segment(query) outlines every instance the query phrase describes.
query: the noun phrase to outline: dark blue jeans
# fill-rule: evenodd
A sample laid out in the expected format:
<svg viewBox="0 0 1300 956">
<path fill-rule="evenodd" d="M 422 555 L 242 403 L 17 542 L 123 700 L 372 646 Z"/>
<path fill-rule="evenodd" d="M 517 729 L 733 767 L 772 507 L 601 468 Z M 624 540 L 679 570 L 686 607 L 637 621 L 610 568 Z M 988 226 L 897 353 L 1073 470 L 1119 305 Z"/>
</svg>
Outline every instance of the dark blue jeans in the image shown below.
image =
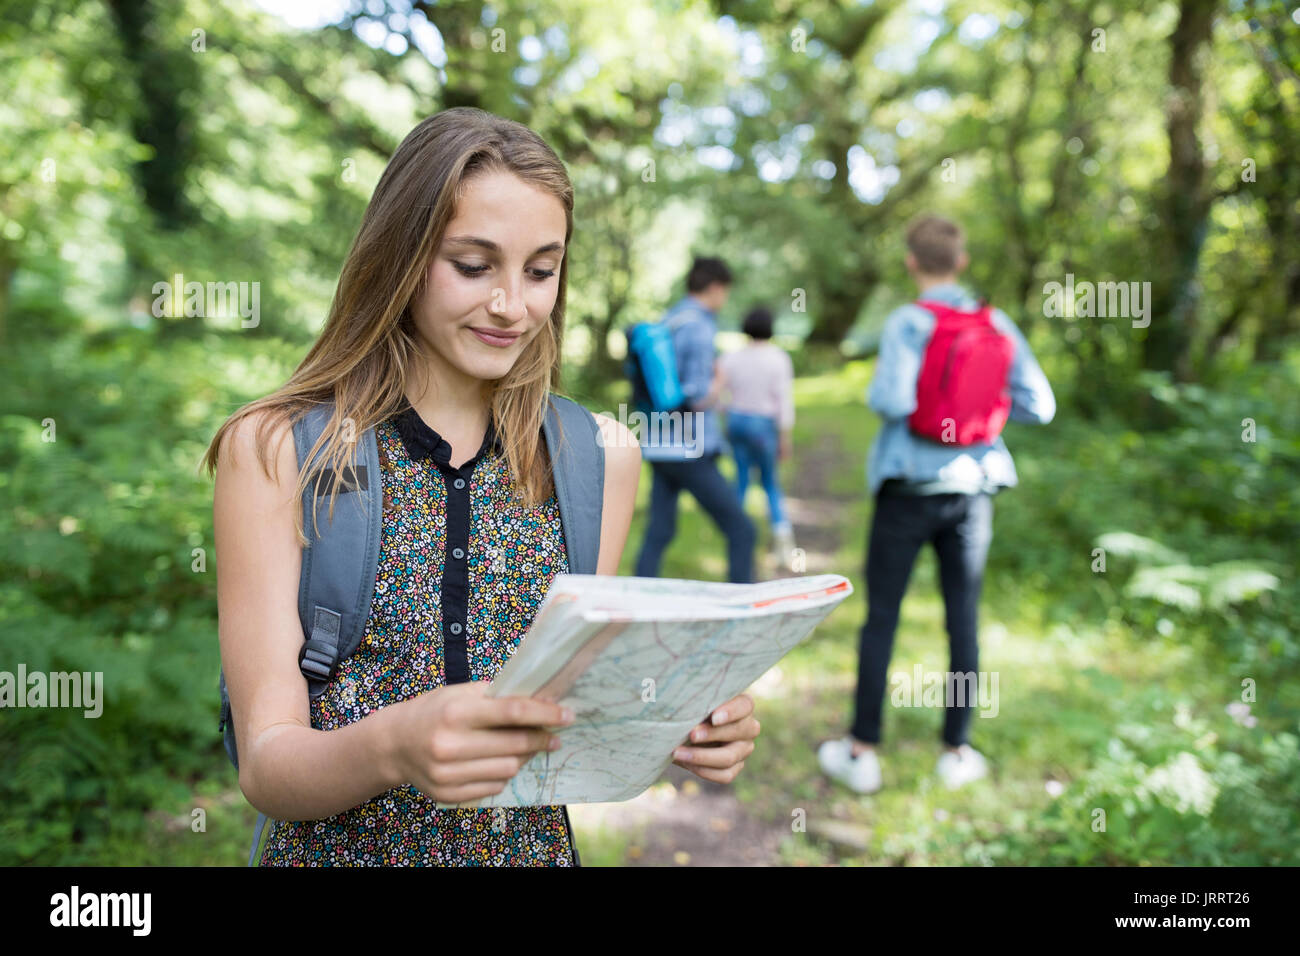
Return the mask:
<svg viewBox="0 0 1300 956">
<path fill-rule="evenodd" d="M 680 461 L 652 461 L 653 481 L 646 533 L 637 561 L 635 575 L 647 577 L 658 576 L 662 555 L 675 534 L 679 493 L 685 489 L 694 497 L 727 538 L 728 548 L 729 580 L 735 583 L 751 583 L 753 579 L 753 554 L 756 541 L 756 530 L 736 499 L 734 490 L 718 469 L 715 455 Z"/>
<path fill-rule="evenodd" d="M 937 557 L 950 651 L 950 673 L 978 673 L 977 616 L 984 568 L 992 533 L 992 499 L 988 494 L 903 495 L 891 493 L 887 483 L 878 495 L 869 537 L 866 570 L 868 616 L 860 634 L 859 671 L 852 736 L 865 743 L 880 742 L 883 701 L 900 607 L 917 554 L 925 543 L 933 544 Z M 947 702 L 942 736 L 945 743 L 954 748 L 966 743 L 973 704 L 968 698 L 962 706 Z"/>
<path fill-rule="evenodd" d="M 767 416 L 729 411 L 727 415 L 727 437 L 732 447 L 737 473 L 737 495 L 743 506 L 752 468 L 757 467 L 762 485 L 768 497 L 771 525 L 776 526 L 785 522 L 777 464 L 779 445 L 779 432 L 777 420 Z"/>
</svg>

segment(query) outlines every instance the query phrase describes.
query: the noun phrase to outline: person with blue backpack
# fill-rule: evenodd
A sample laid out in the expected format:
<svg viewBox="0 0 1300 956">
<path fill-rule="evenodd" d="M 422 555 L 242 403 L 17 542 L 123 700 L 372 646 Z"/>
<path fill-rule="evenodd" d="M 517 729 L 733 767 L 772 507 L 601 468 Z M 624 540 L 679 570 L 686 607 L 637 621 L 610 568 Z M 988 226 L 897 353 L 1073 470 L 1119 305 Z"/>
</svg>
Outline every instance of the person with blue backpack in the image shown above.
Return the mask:
<svg viewBox="0 0 1300 956">
<path fill-rule="evenodd" d="M 573 233 L 573 187 L 556 153 L 528 127 L 473 108 L 452 108 L 421 122 L 399 145 L 375 188 L 319 338 L 285 385 L 236 411 L 217 431 L 204 460 L 216 477 L 214 504 L 221 676 L 221 732 L 244 794 L 260 815 L 249 864 L 278 865 L 578 865 L 579 859 L 565 806 L 478 809 L 464 804 L 500 793 L 528 759 L 557 745 L 553 732 L 574 716 L 548 699 L 488 696 L 489 684 L 518 646 L 558 573 L 616 574 L 631 521 L 642 462 L 637 441 L 626 427 L 559 394 L 569 244 Z M 748 694 L 727 701 L 684 736 L 673 762 L 712 782 L 731 782 L 742 767 L 759 729 Z"/>
<path fill-rule="evenodd" d="M 716 413 L 724 382 L 716 362 L 716 317 L 729 296 L 733 276 L 722 258 L 696 256 L 686 279 L 686 295 L 669 308 L 657 326 L 639 326 L 629 330 L 629 373 L 632 377 L 634 404 L 649 415 L 649 434 L 641 436 L 643 458 L 652 465 L 653 481 L 645 534 L 636 564 L 636 576 L 657 577 L 664 552 L 676 534 L 679 493 L 689 492 L 726 537 L 729 582 L 752 583 L 756 530 L 716 462 L 727 447 Z"/>
<path fill-rule="evenodd" d="M 956 280 L 968 263 L 962 229 L 950 220 L 927 214 L 911 224 L 906 235 L 906 265 L 922 296 L 917 302 L 899 307 L 885 321 L 868 403 L 884 420 L 868 458 L 867 478 L 875 501 L 866 556 L 868 616 L 861 630 L 855 711 L 849 734 L 822 743 L 817 754 L 823 772 L 861 794 L 875 792 L 883 783 L 878 755 L 886 681 L 901 604 L 916 557 L 923 545 L 932 544 L 937 558 L 949 640 L 950 670 L 944 677 L 945 713 L 937 775 L 950 789 L 986 776 L 987 761 L 967 740 L 979 679 L 977 633 L 978 603 L 992 530 L 992 494 L 1018 483 L 1013 461 L 999 433 L 1007 420 L 1046 425 L 1056 414 L 1053 391 L 1024 337 L 1006 314 L 974 299 Z"/>
</svg>

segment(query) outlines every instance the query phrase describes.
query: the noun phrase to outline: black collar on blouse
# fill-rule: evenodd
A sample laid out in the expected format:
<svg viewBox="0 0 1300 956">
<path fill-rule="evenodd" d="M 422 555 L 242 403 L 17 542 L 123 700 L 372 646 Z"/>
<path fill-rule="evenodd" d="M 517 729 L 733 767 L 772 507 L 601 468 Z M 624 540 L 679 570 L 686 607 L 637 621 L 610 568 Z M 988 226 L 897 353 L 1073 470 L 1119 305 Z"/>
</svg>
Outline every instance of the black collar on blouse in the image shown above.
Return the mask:
<svg viewBox="0 0 1300 956">
<path fill-rule="evenodd" d="M 408 402 L 392 417 L 408 456 L 414 461 L 429 457 L 441 468 L 452 470 L 462 470 L 477 462 L 491 448 L 498 455 L 503 454 L 503 445 L 490 420 L 482 443 L 477 453 L 458 469 L 451 469 L 450 462 L 452 448 L 449 442 L 426 423 Z"/>
</svg>

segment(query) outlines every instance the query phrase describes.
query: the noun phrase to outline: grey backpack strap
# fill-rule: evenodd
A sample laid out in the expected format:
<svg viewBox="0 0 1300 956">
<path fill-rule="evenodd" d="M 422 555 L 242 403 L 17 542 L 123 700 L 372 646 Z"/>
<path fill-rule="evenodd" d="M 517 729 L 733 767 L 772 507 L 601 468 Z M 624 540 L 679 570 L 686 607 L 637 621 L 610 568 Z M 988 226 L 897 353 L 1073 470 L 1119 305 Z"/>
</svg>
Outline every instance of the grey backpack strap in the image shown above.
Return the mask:
<svg viewBox="0 0 1300 956">
<path fill-rule="evenodd" d="M 375 585 L 382 520 L 382 490 L 375 430 L 371 427 L 358 436 L 355 450 L 341 477 L 332 520 L 329 516 L 331 476 L 322 462 L 313 461 L 311 475 L 302 498 L 304 532 L 312 544 L 303 549 L 298 611 L 306 639 L 299 656 L 300 668 L 308 681 L 311 698 L 319 697 L 341 662 L 353 654 L 360 643 L 369 613 Z M 333 418 L 333 402 L 314 407 L 293 426 L 300 470 L 307 466 L 307 455 Z M 323 472 L 318 491 L 314 475 Z"/>
<path fill-rule="evenodd" d="M 605 453 L 598 424 L 590 411 L 568 398 L 550 394 L 543 429 L 551 461 L 570 573 L 595 574 L 599 552 L 605 469 Z"/>
<path fill-rule="evenodd" d="M 310 698 L 318 697 L 336 674 L 339 664 L 354 653 L 362 637 L 374 592 L 382 518 L 382 492 L 376 435 L 372 427 L 359 435 L 350 460 L 345 460 L 331 519 L 329 509 L 333 479 L 323 459 L 324 448 L 319 450 L 302 497 L 303 530 L 311 544 L 302 550 L 299 595 L 299 612 L 305 639 L 299 655 L 299 666 L 308 683 Z M 313 408 L 293 426 L 299 470 L 307 466 L 307 456 L 335 413 L 333 402 Z M 249 865 L 254 865 L 267 816 L 259 814 L 250 852 Z"/>
<path fill-rule="evenodd" d="M 224 747 L 231 762 L 238 769 L 238 763 L 237 746 L 228 691 L 224 678 L 224 669 L 221 669 L 219 679 L 220 707 L 218 731 L 222 733 Z"/>
<path fill-rule="evenodd" d="M 595 574 L 597 567 L 603 506 L 605 452 L 599 425 L 590 411 L 570 399 L 550 394 L 543 429 L 551 461 L 570 573 Z M 575 866 L 582 866 L 567 810 L 564 806 L 563 815 Z"/>
<path fill-rule="evenodd" d="M 340 665 L 359 645 L 369 614 L 377 570 L 382 517 L 382 487 L 375 430 L 371 428 L 360 434 L 350 459 L 345 459 L 332 519 L 328 511 L 333 480 L 324 463 L 323 448 L 319 450 L 302 497 L 303 530 L 311 545 L 303 549 L 299 588 L 299 613 L 305 639 L 298 659 L 312 698 L 319 696 Z M 300 474 L 307 464 L 307 456 L 334 416 L 334 403 L 326 402 L 312 408 L 292 426 Z M 235 768 L 239 768 L 233 717 L 223 671 L 220 678 L 221 709 L 219 726 L 227 753 Z M 255 865 L 258 845 L 269 818 L 259 813 L 248 862 Z"/>
<path fill-rule="evenodd" d="M 376 436 L 372 427 L 360 435 L 350 461 L 344 467 L 331 521 L 329 514 L 331 475 L 324 473 L 318 486 L 314 471 L 302 495 L 303 530 L 311 545 L 303 549 L 299 588 L 299 610 L 305 641 L 298 660 L 312 697 L 318 697 L 339 666 L 358 646 L 369 612 L 377 567 L 382 514 L 382 495 Z M 309 453 L 330 422 L 335 410 L 332 401 L 314 407 L 292 426 L 300 474 Z M 238 768 L 238 756 L 229 697 L 222 672 L 220 680 L 221 708 L 220 730 L 230 761 Z M 249 856 L 249 866 L 254 865 L 267 817 L 259 812 Z"/>
<path fill-rule="evenodd" d="M 299 656 L 300 669 L 308 680 L 311 697 L 318 697 L 339 666 L 358 646 L 369 611 L 377 567 L 382 508 L 377 442 L 373 427 L 360 435 L 350 463 L 344 469 L 331 521 L 329 514 L 331 475 L 323 473 L 318 490 L 315 477 L 309 478 L 302 497 L 303 531 L 312 545 L 303 549 L 299 588 L 299 611 L 305 640 Z M 292 426 L 300 474 L 315 442 L 323 433 L 334 414 L 334 402 L 325 402 L 312 408 Z M 233 717 L 223 672 L 220 679 L 221 708 L 219 725 L 227 755 L 237 769 L 238 759 Z"/>
<path fill-rule="evenodd" d="M 257 851 L 262 837 L 263 831 L 269 819 L 266 815 L 259 812 L 251 845 L 248 863 L 249 868 L 256 865 L 258 861 Z"/>
</svg>

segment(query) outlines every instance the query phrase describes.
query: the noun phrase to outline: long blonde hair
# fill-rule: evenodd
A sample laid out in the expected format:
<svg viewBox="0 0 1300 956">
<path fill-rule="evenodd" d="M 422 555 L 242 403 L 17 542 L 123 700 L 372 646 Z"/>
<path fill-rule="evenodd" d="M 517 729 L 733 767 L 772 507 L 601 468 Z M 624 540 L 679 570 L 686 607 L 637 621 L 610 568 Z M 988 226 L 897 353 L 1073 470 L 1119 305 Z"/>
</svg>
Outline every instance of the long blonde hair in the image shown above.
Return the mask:
<svg viewBox="0 0 1300 956">
<path fill-rule="evenodd" d="M 310 477 L 322 465 L 332 470 L 329 513 L 332 517 L 340 479 L 357 437 L 406 405 L 405 389 L 420 348 L 410 309 L 412 300 L 423 292 L 429 264 L 451 222 L 467 181 L 490 172 L 509 172 L 558 198 L 566 213 L 566 250 L 573 231 L 573 187 L 561 160 L 537 134 L 520 124 L 473 107 L 456 107 L 439 113 L 418 124 L 399 145 L 378 182 L 343 268 L 327 320 L 316 342 L 285 385 L 233 413 L 216 433 L 201 464 L 214 475 L 222 441 L 242 417 L 266 409 L 254 440 L 259 461 L 269 478 L 268 433 L 282 423 L 293 424 L 314 406 L 333 400 L 336 413 L 306 458 L 314 467 L 299 471 L 295 492 L 300 499 Z M 492 426 L 499 437 L 515 490 L 525 507 L 536 507 L 554 491 L 548 458 L 540 438 L 547 392 L 558 392 L 569 256 L 561 257 L 556 301 L 548 323 L 534 337 L 506 376 L 487 385 Z M 300 508 L 295 522 L 301 546 L 307 546 Z"/>
</svg>

